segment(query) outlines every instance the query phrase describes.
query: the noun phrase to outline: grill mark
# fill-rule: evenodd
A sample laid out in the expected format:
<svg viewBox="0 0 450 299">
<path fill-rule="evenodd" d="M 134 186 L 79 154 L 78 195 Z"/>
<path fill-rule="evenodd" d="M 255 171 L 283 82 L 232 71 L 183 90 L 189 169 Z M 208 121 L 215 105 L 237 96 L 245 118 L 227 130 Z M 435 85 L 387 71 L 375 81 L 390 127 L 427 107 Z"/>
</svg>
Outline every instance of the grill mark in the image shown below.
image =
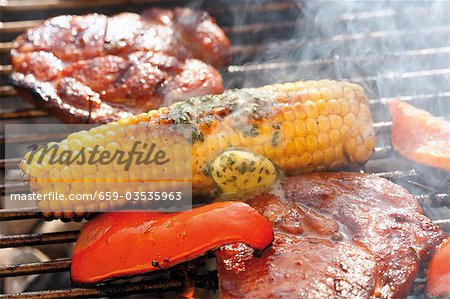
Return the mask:
<svg viewBox="0 0 450 299">
<path fill-rule="evenodd" d="M 119 74 L 119 75 L 113 84 L 114 87 L 119 86 L 122 84 L 124 84 L 130 72 L 131 68 L 135 65 L 133 62 L 126 60 L 125 63 L 127 64 L 126 68 L 122 69 Z"/>
</svg>

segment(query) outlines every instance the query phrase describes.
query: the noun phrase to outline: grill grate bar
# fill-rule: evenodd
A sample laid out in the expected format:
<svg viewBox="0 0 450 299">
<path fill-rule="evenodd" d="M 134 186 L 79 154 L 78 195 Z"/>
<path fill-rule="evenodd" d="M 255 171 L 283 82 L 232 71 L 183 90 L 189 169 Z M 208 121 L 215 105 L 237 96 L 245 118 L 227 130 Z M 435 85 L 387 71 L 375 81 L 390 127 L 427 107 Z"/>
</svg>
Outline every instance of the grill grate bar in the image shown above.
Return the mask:
<svg viewBox="0 0 450 299">
<path fill-rule="evenodd" d="M 12 44 L 14 43 L 10 42 L 1 42 L 0 45 L 0 52 L 9 52 L 12 48 Z"/>
<path fill-rule="evenodd" d="M 38 291 L 18 293 L 8 294 L 1 294 L 0 298 L 33 298 L 37 299 L 50 298 L 67 298 L 104 297 L 126 295 L 148 292 L 155 294 L 166 292 L 181 292 L 190 291 L 193 284 L 197 288 L 202 288 L 208 290 L 217 290 L 217 270 L 213 271 L 208 271 L 204 274 L 199 274 L 194 277 L 192 276 L 186 279 L 171 279 L 159 276 L 155 276 L 151 275 L 143 277 L 140 281 L 130 282 L 124 281 L 98 286 L 94 288 L 76 288 L 52 290 Z M 61 267 L 66 267 L 69 265 L 61 265 Z"/>
<path fill-rule="evenodd" d="M 66 138 L 68 134 L 66 133 L 50 133 L 48 134 L 41 134 L 37 136 L 29 135 L 11 135 L 6 139 L 5 137 L 1 137 L 0 140 L 0 144 L 3 144 L 7 142 L 10 143 L 26 143 L 44 141 L 62 139 Z"/>
<path fill-rule="evenodd" d="M 348 78 L 348 80 L 357 83 L 361 83 L 376 82 L 379 78 L 394 79 L 401 79 L 421 77 L 427 77 L 439 75 L 445 76 L 446 75 L 450 75 L 450 68 L 444 68 L 440 69 L 422 70 L 417 71 L 405 72 L 393 73 L 385 74 L 381 76 L 374 76 L 358 77 Z"/>
<path fill-rule="evenodd" d="M 373 174 L 390 180 L 408 177 L 413 177 L 418 176 L 421 174 L 415 169 L 410 169 L 412 170 L 400 171 L 393 171 L 385 172 L 373 173 Z"/>
<path fill-rule="evenodd" d="M 15 88 L 11 86 L 0 86 L 0 97 L 5 97 L 16 96 L 17 94 L 17 92 Z"/>
<path fill-rule="evenodd" d="M 30 189 L 22 182 L 18 183 L 4 184 L 0 185 L 0 195 L 8 194 L 13 193 L 27 192 Z"/>
<path fill-rule="evenodd" d="M 430 93 L 426 94 L 410 95 L 403 96 L 387 97 L 372 99 L 369 100 L 369 104 L 374 105 L 383 105 L 391 100 L 395 100 L 394 99 L 403 101 L 408 102 L 408 101 L 421 100 L 432 100 L 438 98 L 449 98 L 450 100 L 450 91 L 446 91 L 448 92 Z"/>
<path fill-rule="evenodd" d="M 63 231 L 65 232 L 46 233 L 40 234 L 36 233 L 28 234 L 12 235 L 4 236 L 0 236 L 0 248 L 14 247 L 29 246 L 49 244 L 65 243 L 70 242 L 75 242 L 78 236 L 79 231 Z"/>
<path fill-rule="evenodd" d="M 383 159 L 389 157 L 392 151 L 392 147 L 388 145 L 387 146 L 381 147 L 376 147 L 371 157 L 371 160 Z"/>
<path fill-rule="evenodd" d="M 10 74 L 12 70 L 12 66 L 10 65 L 0 65 L 0 75 L 6 75 Z"/>
<path fill-rule="evenodd" d="M 376 31 L 369 33 L 364 32 L 360 33 L 344 34 L 334 36 L 329 38 L 309 39 L 290 39 L 289 42 L 283 43 L 277 42 L 264 45 L 259 44 L 255 44 L 236 46 L 234 53 L 237 54 L 253 55 L 263 50 L 268 46 L 272 47 L 276 47 L 278 51 L 283 50 L 290 51 L 300 49 L 307 46 L 311 47 L 314 45 L 320 46 L 327 43 L 338 42 L 340 43 L 345 42 L 359 41 L 367 39 L 378 39 L 390 37 L 429 35 L 435 34 L 440 32 L 447 33 L 450 29 L 450 25 L 442 25 L 438 26 L 430 27 L 418 30 L 417 29 L 397 30 Z"/>
<path fill-rule="evenodd" d="M 278 2 L 274 0 L 273 2 L 263 3 L 249 4 L 245 6 L 245 12 L 265 12 L 278 11 L 296 9 L 300 9 L 301 3 L 299 2 L 282 1 Z M 207 9 L 208 12 L 214 14 L 219 14 L 228 11 L 241 11 L 243 6 L 239 4 L 235 5 L 231 4 L 232 5 L 213 7 Z"/>
<path fill-rule="evenodd" d="M 252 33 L 256 31 L 260 31 L 276 29 L 280 29 L 286 27 L 292 27 L 297 23 L 294 21 L 279 21 L 277 22 L 271 22 L 257 23 L 239 26 L 240 27 L 224 27 L 226 26 L 221 27 L 225 33 L 241 33 L 239 34 L 248 33 Z"/>
<path fill-rule="evenodd" d="M 23 31 L 31 27 L 37 26 L 38 25 L 44 22 L 44 20 L 28 20 L 24 21 L 18 21 L 4 22 L 0 22 L 0 33 L 18 33 Z"/>
<path fill-rule="evenodd" d="M 41 218 L 41 214 L 37 208 L 20 208 L 18 209 L 0 209 L 0 221 L 20 220 Z"/>
<path fill-rule="evenodd" d="M 434 220 L 433 223 L 440 227 L 441 230 L 448 232 L 450 232 L 450 219 L 443 219 L 439 220 Z"/>
<path fill-rule="evenodd" d="M 0 266 L 0 277 L 9 277 L 25 275 L 30 275 L 55 272 L 60 272 L 69 270 L 71 265 L 71 258 L 63 259 L 43 262 L 29 263 Z"/>
<path fill-rule="evenodd" d="M 291 67 L 318 66 L 330 66 L 337 60 L 334 58 L 318 58 L 320 59 L 296 61 L 286 61 L 266 63 L 255 63 L 243 65 L 230 65 L 227 70 L 229 73 L 246 72 L 265 70 L 281 69 Z M 403 51 L 398 53 L 391 53 L 387 55 L 371 55 L 361 56 L 339 57 L 339 61 L 346 62 L 365 60 L 366 61 L 380 62 L 390 58 L 393 59 L 403 58 L 407 56 L 412 58 L 422 56 L 441 54 L 450 54 L 450 47 L 444 46 L 446 47 L 424 48 Z"/>
<path fill-rule="evenodd" d="M 450 210 L 450 194 L 444 193 L 434 193 L 431 197 L 429 196 L 424 197 L 424 198 L 421 202 L 423 206 L 427 206 L 433 208 L 439 208 L 446 207 Z M 449 224 L 446 228 L 446 230 L 450 232 L 450 223 Z M 440 219 L 442 220 L 450 222 L 450 220 L 450 219 L 446 218 L 444 219 Z"/>
<path fill-rule="evenodd" d="M 390 121 L 381 121 L 383 122 L 378 122 L 373 124 L 376 134 L 384 133 L 389 131 L 392 126 L 392 122 Z"/>
<path fill-rule="evenodd" d="M 11 111 L 1 112 L 0 115 L 0 119 L 6 120 L 10 119 L 31 118 L 47 116 L 49 115 L 47 111 L 35 109 L 24 109 L 22 110 Z"/>
<path fill-rule="evenodd" d="M 9 159 L 0 159 L 0 169 L 7 169 L 16 168 L 20 162 L 21 160 L 21 158 L 13 158 Z"/>
<path fill-rule="evenodd" d="M 133 4 L 157 2 L 162 2 L 155 0 L 98 0 L 94 1 L 88 0 L 41 0 L 37 1 L 33 0 L 32 1 L 28 0 L 22 1 L 23 0 L 2 1 L 0 7 L 5 10 L 14 10 L 18 11 L 23 10 L 40 10 L 53 9 L 57 8 L 62 9 L 90 7 L 111 6 L 119 5 L 124 4 Z"/>
<path fill-rule="evenodd" d="M 392 16 L 396 16 L 397 14 L 396 10 L 392 9 L 383 9 L 379 10 L 365 12 L 351 13 L 346 13 L 341 15 L 340 19 L 346 21 L 354 21 L 372 18 L 384 18 Z"/>
<path fill-rule="evenodd" d="M 115 296 L 151 292 L 166 292 L 179 290 L 183 285 L 182 281 L 170 280 L 169 281 L 161 282 L 125 284 L 107 288 L 76 288 L 44 291 L 28 292 L 9 294 L 0 294 L 0 298 L 19 299 L 31 298 L 38 299 L 43 299 L 76 298 L 99 297 Z"/>
</svg>

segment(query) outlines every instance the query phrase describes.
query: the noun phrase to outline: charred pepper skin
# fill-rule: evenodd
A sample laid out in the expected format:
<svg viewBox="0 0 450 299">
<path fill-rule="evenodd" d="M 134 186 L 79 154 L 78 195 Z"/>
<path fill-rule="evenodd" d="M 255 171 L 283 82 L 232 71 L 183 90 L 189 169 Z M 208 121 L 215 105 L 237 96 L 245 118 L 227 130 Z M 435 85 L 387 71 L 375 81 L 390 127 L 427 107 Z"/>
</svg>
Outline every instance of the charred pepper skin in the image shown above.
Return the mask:
<svg viewBox="0 0 450 299">
<path fill-rule="evenodd" d="M 73 284 L 78 285 L 94 284 L 107 279 L 111 279 L 123 276 L 135 275 L 167 268 L 200 256 L 225 244 L 238 242 L 247 244 L 258 251 L 262 251 L 270 245 L 273 239 L 273 230 L 271 224 L 261 215 L 247 204 L 240 202 L 217 202 L 188 211 L 176 213 L 138 212 L 114 212 L 102 214 L 85 225 L 82 229 L 73 251 L 72 258 L 71 275 Z"/>
</svg>

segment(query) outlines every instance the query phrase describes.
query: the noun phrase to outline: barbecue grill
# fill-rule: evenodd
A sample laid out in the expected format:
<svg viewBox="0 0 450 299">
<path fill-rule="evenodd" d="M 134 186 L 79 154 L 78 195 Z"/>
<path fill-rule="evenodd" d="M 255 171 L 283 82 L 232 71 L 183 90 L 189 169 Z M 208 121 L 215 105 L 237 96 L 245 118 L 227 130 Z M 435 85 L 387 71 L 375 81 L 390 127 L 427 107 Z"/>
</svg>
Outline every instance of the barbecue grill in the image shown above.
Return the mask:
<svg viewBox="0 0 450 299">
<path fill-rule="evenodd" d="M 14 88 L 8 85 L 8 75 L 11 70 L 8 54 L 13 39 L 26 29 L 40 23 L 46 18 L 62 14 L 82 14 L 94 12 L 112 14 L 124 11 L 138 12 L 149 6 L 172 7 L 176 5 L 186 5 L 206 10 L 214 17 L 232 41 L 234 57 L 231 66 L 221 71 L 226 88 L 247 87 L 298 79 L 317 79 L 324 78 L 349 80 L 361 84 L 368 93 L 376 130 L 378 143 L 372 158 L 365 166 L 354 170 L 374 173 L 398 183 L 416 195 L 426 214 L 446 233 L 450 234 L 450 176 L 447 172 L 418 165 L 400 158 L 390 147 L 390 119 L 385 103 L 392 98 L 403 100 L 443 118 L 450 118 L 450 20 L 446 17 L 450 11 L 450 3 L 393 3 L 388 7 L 381 2 L 357 3 L 339 5 L 328 2 L 314 3 L 283 0 L 271 1 L 253 1 L 223 0 L 218 1 L 98 0 L 94 1 L 56 0 L 1 1 L 0 84 L 2 131 L 1 144 L 9 143 L 42 142 L 59 136 L 49 135 L 15 135 L 6 139 L 3 124 L 22 123 L 58 123 L 53 117 L 19 99 Z M 109 287 L 46 290 L 0 295 L 1 298 L 41 298 L 102 297 L 151 292 L 156 293 L 178 291 L 184 287 L 184 282 L 173 278 L 160 281 L 142 279 L 135 282 L 119 282 Z M 3 149 L 0 164 L 2 171 L 0 214 L 1 224 L 41 218 L 39 212 L 32 208 L 3 209 L 9 193 L 26 191 L 27 187 L 16 179 L 5 181 L 5 173 L 14 171 L 20 158 L 5 159 Z M 78 230 L 39 233 L 29 230 L 13 235 L 0 235 L 0 248 L 49 245 L 75 242 Z M 0 290 L 4 285 L 4 278 L 47 273 L 66 272 L 70 269 L 70 256 L 48 261 L 0 266 Z M 215 288 L 214 271 L 197 277 L 196 287 Z M 419 276 L 412 291 L 413 296 L 423 294 L 424 279 Z M 68 274 L 66 285 L 70 285 Z"/>
</svg>

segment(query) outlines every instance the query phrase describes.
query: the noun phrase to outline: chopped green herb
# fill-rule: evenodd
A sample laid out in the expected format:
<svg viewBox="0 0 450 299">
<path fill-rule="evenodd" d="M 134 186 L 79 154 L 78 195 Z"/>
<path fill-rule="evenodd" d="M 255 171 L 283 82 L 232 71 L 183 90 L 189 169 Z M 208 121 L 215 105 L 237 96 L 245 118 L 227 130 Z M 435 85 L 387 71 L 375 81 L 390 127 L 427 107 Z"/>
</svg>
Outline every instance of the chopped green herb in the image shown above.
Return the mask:
<svg viewBox="0 0 450 299">
<path fill-rule="evenodd" d="M 230 166 L 235 164 L 235 162 L 232 158 L 231 156 L 227 156 L 227 161 L 229 166 L 230 164 Z"/>
<path fill-rule="evenodd" d="M 274 148 L 275 147 L 278 145 L 279 139 L 279 132 L 277 131 L 276 130 L 272 136 L 271 140 L 271 144 Z"/>
<path fill-rule="evenodd" d="M 229 182 L 233 182 L 237 180 L 237 177 L 235 176 L 231 176 L 231 178 L 227 181 Z"/>
<path fill-rule="evenodd" d="M 247 172 L 248 168 L 248 166 L 246 162 L 242 162 L 238 168 L 238 170 L 241 174 L 245 174 L 243 173 Z"/>
<path fill-rule="evenodd" d="M 244 127 L 242 130 L 244 137 L 255 137 L 259 135 L 258 125 L 254 124 L 253 125 Z"/>
<path fill-rule="evenodd" d="M 198 131 L 194 129 L 192 133 L 192 142 L 194 143 L 198 141 L 200 142 L 204 142 L 204 137 L 203 133 Z"/>
<path fill-rule="evenodd" d="M 210 176 L 211 174 L 211 166 L 209 164 L 205 163 L 203 167 L 202 171 L 205 176 Z"/>
</svg>

